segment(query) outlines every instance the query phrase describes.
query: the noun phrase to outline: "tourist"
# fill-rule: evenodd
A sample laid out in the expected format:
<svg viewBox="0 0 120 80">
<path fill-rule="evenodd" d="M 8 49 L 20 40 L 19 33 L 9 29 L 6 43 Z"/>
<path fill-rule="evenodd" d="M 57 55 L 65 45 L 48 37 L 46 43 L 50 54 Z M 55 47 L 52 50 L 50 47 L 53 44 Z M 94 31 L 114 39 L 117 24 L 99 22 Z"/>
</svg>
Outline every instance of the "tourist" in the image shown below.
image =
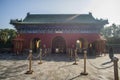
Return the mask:
<svg viewBox="0 0 120 80">
<path fill-rule="evenodd" d="M 110 47 L 109 52 L 109 56 L 111 60 L 112 61 L 113 61 L 114 53 L 113 49 L 114 48 Z"/>
</svg>

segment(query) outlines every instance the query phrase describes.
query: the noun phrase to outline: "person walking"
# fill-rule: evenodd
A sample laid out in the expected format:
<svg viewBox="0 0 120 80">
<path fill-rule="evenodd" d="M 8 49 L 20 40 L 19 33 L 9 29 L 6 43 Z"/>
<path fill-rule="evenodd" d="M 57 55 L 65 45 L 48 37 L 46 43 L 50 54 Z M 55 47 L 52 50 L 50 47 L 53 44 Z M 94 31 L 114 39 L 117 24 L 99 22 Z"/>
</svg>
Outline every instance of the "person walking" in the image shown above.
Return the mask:
<svg viewBox="0 0 120 80">
<path fill-rule="evenodd" d="M 113 61 L 114 53 L 113 49 L 114 48 L 110 47 L 109 52 L 109 57 L 111 60 L 112 61 Z"/>
</svg>

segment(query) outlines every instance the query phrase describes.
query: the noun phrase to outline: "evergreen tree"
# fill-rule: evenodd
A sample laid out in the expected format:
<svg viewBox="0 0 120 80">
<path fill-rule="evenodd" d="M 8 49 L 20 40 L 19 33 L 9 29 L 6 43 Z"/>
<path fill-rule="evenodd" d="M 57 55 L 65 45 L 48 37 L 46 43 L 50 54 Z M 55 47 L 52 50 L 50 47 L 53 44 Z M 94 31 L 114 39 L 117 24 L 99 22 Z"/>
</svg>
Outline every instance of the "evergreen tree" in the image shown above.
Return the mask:
<svg viewBox="0 0 120 80">
<path fill-rule="evenodd" d="M 12 39 L 14 39 L 16 37 L 17 33 L 14 29 L 0 29 L 0 48 L 7 48 L 12 46 Z"/>
</svg>

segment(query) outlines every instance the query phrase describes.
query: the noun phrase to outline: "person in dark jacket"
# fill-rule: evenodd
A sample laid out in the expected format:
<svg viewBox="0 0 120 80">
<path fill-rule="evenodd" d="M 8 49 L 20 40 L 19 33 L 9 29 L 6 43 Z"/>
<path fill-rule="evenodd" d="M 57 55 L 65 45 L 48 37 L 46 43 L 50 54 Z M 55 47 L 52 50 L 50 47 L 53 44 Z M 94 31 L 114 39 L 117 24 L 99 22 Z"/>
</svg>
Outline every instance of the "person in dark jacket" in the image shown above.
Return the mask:
<svg viewBox="0 0 120 80">
<path fill-rule="evenodd" d="M 114 53 L 113 49 L 114 48 L 110 47 L 109 52 L 109 57 L 111 60 L 112 61 L 113 61 Z"/>
</svg>

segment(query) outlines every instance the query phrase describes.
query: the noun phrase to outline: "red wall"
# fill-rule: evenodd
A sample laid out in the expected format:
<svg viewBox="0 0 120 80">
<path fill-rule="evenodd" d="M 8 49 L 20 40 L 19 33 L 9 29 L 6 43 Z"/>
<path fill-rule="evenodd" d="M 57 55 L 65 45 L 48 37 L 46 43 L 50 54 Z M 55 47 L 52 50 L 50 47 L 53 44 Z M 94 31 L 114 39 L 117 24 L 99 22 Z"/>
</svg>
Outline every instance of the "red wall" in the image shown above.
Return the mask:
<svg viewBox="0 0 120 80">
<path fill-rule="evenodd" d="M 34 33 L 27 33 L 25 34 L 26 33 L 22 34 L 21 35 L 24 40 L 24 45 L 23 45 L 25 49 L 29 49 L 30 45 L 30 41 L 34 39 L 35 38 L 40 38 L 41 40 L 42 47 L 44 44 L 45 44 L 47 48 L 51 48 L 52 46 L 52 41 L 55 37 L 60 36 L 64 38 L 65 39 L 67 48 L 71 48 L 73 44 L 74 46 L 76 42 L 76 40 L 77 40 L 81 38 L 87 39 L 89 41 L 87 42 L 92 42 L 96 40 L 97 39 L 99 39 L 99 34 L 93 33 L 87 33 L 89 34 L 85 33 L 80 33 L 82 34 L 78 33 L 43 33 L 45 34 L 38 33 L 34 34 L 36 33 L 32 34 Z"/>
</svg>

